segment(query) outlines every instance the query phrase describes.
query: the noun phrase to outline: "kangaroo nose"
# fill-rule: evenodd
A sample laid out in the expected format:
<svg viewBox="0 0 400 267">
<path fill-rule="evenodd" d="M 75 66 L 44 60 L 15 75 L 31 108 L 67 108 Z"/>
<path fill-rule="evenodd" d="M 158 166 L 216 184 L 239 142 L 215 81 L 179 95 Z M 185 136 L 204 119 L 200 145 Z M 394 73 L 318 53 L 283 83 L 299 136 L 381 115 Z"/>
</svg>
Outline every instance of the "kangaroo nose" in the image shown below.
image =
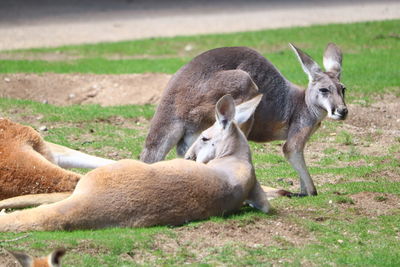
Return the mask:
<svg viewBox="0 0 400 267">
<path fill-rule="evenodd" d="M 338 108 L 337 111 L 342 117 L 344 119 L 345 119 L 348 113 L 348 111 L 347 107 L 340 107 L 342 108 Z"/>
</svg>

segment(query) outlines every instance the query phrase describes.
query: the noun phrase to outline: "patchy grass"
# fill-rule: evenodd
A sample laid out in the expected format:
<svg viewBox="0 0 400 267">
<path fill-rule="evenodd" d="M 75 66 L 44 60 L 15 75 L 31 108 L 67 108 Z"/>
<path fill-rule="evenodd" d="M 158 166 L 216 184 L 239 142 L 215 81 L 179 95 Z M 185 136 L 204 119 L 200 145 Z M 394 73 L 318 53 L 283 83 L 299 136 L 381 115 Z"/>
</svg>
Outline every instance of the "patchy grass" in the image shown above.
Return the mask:
<svg viewBox="0 0 400 267">
<path fill-rule="evenodd" d="M 390 34 L 398 32 L 399 20 L 382 22 L 322 26 L 222 35 L 183 37 L 105 44 L 9 52 L 7 55 L 57 53 L 70 54 L 81 58 L 54 62 L 45 62 L 46 68 L 36 68 L 37 61 L 0 61 L 0 72 L 29 71 L 57 71 L 51 63 L 63 65 L 62 72 L 76 71 L 89 72 L 132 72 L 140 62 L 148 61 L 150 68 L 165 68 L 165 72 L 172 72 L 195 54 L 208 48 L 227 45 L 245 45 L 254 47 L 267 55 L 290 79 L 305 84 L 305 77 L 287 46 L 287 41 L 292 41 L 317 58 L 321 56 L 323 48 L 328 41 L 336 41 L 345 51 L 344 79 L 349 89 L 349 120 L 342 122 L 325 121 L 308 143 L 305 153 L 311 175 L 316 183 L 319 195 L 314 197 L 272 200 L 272 214 L 263 214 L 245 206 L 236 214 L 188 224 L 180 227 L 159 227 L 132 229 L 108 229 L 92 231 L 57 232 L 34 232 L 26 234 L 0 233 L 0 247 L 26 251 L 37 256 L 47 254 L 51 249 L 62 246 L 68 250 L 63 262 L 68 266 L 141 266 L 166 265 L 179 266 L 185 264 L 207 266 L 223 265 L 232 266 L 260 265 L 265 266 L 333 265 L 340 266 L 400 266 L 400 174 L 399 97 L 399 42 Z M 47 140 L 97 155 L 117 159 L 129 157 L 138 158 L 154 109 L 152 105 L 138 106 L 103 107 L 95 105 L 60 107 L 23 100 L 0 99 L 1 115 L 36 128 L 46 125 L 48 130 L 40 133 Z M 299 179 L 282 155 L 282 142 L 272 142 L 265 144 L 251 144 L 257 177 L 263 184 L 295 191 L 299 189 Z M 97 58 L 104 66 L 82 67 L 89 61 L 96 62 Z M 109 57 L 117 56 L 137 56 L 138 58 L 116 60 Z M 182 52 L 187 44 L 192 44 L 194 51 Z M 0 263 L 9 256 L 0 249 Z M 171 152 L 169 158 L 176 155 Z"/>
</svg>

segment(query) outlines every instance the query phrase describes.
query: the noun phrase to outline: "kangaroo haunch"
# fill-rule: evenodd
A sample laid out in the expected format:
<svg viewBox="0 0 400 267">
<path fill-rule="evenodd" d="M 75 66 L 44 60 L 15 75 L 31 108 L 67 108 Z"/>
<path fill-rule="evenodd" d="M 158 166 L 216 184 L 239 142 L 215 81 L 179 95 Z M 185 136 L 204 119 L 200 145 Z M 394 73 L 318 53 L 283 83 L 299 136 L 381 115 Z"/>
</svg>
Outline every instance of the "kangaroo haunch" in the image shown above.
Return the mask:
<svg viewBox="0 0 400 267">
<path fill-rule="evenodd" d="M 76 184 L 82 175 L 64 169 L 72 166 L 75 167 L 90 168 L 111 163 L 114 161 L 91 156 L 68 148 L 44 141 L 42 137 L 33 128 L 16 123 L 4 118 L 0 118 L 0 200 L 20 195 L 44 193 L 55 192 L 70 192 L 75 188 Z"/>
</svg>

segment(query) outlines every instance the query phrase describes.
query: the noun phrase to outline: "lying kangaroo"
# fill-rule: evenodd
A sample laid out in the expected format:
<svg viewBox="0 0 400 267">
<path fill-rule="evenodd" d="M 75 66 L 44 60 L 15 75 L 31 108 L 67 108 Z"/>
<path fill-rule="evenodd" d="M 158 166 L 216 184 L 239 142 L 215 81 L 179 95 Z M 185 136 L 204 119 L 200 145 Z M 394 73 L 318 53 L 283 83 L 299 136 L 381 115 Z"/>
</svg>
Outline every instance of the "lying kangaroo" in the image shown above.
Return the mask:
<svg viewBox="0 0 400 267">
<path fill-rule="evenodd" d="M 33 128 L 15 123 L 7 119 L 0 118 L 0 200 L 3 199 L 26 194 L 73 191 L 81 175 L 61 168 L 71 167 L 72 166 L 86 168 L 90 168 L 115 162 L 113 161 L 91 156 L 71 149 L 44 141 L 40 135 Z"/>
<path fill-rule="evenodd" d="M 344 100 L 345 86 L 339 82 L 341 70 L 342 54 L 339 48 L 335 44 L 329 43 L 326 49 L 323 62 L 326 69 L 325 73 L 312 58 L 294 46 L 290 44 L 292 48 L 297 55 L 303 68 L 309 78 L 308 88 L 304 90 L 288 81 L 272 64 L 261 55 L 252 49 L 244 47 L 229 47 L 213 49 L 198 56 L 178 71 L 171 79 L 166 88 L 151 124 L 144 148 L 141 155 L 141 160 L 148 163 L 156 162 L 164 159 L 169 150 L 176 145 L 178 155 L 182 156 L 204 129 L 209 127 L 214 121 L 211 109 L 222 95 L 230 93 L 239 104 L 259 93 L 263 93 L 263 98 L 254 115 L 244 127 L 244 131 L 250 141 L 265 142 L 276 140 L 287 140 L 282 149 L 285 156 L 300 176 L 301 186 L 300 195 L 316 195 L 317 192 L 306 166 L 303 153 L 304 147 L 311 134 L 319 127 L 321 122 L 327 116 L 339 120 L 344 120 L 348 112 Z"/>
<path fill-rule="evenodd" d="M 95 168 L 116 162 L 115 161 L 92 156 L 58 145 L 44 141 L 40 135 L 30 127 L 19 124 L 6 119 L 0 118 L 0 191 L 0 210 L 12 208 L 22 208 L 42 205 L 56 202 L 64 199 L 70 196 L 76 185 L 79 180 L 83 175 L 63 169 L 68 167 Z M 265 186 L 261 186 L 267 194 L 269 200 L 277 197 L 290 195 L 290 192 Z"/>
<path fill-rule="evenodd" d="M 264 212 L 268 212 L 270 208 L 266 195 L 257 181 L 251 159 L 251 153 L 246 138 L 237 125 L 247 121 L 252 115 L 261 99 L 260 95 L 240 105 L 236 117 L 233 98 L 227 94 L 217 102 L 215 111 L 216 121 L 209 129 L 205 130 L 188 151 L 186 157 L 197 161 L 178 159 L 149 164 L 133 160 L 124 160 L 95 169 L 80 179 L 72 195 L 65 200 L 31 209 L 14 212 L 0 216 L 0 232 L 11 231 L 16 232 L 34 230 L 58 230 L 91 229 L 116 226 L 125 227 L 136 227 L 158 225 L 178 225 L 194 220 L 206 219 L 212 216 L 218 216 L 237 210 L 245 201 Z"/>
<path fill-rule="evenodd" d="M 45 257 L 37 258 L 35 258 L 25 253 L 19 252 L 7 251 L 20 263 L 22 267 L 61 267 L 61 259 L 65 254 L 65 249 L 56 249 L 56 250 L 52 252 L 52 253 Z"/>
</svg>

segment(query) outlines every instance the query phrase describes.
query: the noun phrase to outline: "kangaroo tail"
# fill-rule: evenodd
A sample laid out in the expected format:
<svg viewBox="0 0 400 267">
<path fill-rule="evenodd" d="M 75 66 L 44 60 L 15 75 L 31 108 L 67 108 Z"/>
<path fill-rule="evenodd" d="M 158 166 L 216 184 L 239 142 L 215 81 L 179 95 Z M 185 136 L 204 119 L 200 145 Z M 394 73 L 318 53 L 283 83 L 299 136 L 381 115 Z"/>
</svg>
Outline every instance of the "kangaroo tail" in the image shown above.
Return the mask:
<svg viewBox="0 0 400 267">
<path fill-rule="evenodd" d="M 32 207 L 38 206 L 40 205 L 54 203 L 62 200 L 67 198 L 68 197 L 73 193 L 71 192 L 65 192 L 61 193 L 55 193 L 39 194 L 25 195 L 11 198 L 0 201 L 0 210 L 5 209 L 10 209 Z"/>
</svg>

